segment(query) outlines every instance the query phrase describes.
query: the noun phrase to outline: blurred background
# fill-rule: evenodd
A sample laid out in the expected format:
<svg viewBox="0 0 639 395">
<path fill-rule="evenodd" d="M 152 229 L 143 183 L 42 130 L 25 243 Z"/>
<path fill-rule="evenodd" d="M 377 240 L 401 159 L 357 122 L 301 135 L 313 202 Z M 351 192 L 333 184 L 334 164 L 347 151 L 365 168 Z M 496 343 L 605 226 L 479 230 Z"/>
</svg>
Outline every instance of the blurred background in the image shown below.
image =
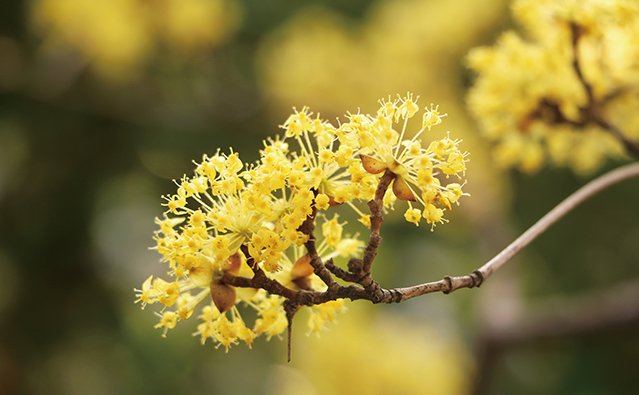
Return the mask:
<svg viewBox="0 0 639 395">
<path fill-rule="evenodd" d="M 547 169 L 532 176 L 494 168 L 489 150 L 465 110 L 464 96 L 474 77 L 463 65 L 469 48 L 492 44 L 501 31 L 512 27 L 507 1 L 357 0 L 348 1 L 160 0 L 5 0 L 0 17 L 0 394 L 116 394 L 165 393 L 196 394 L 390 394 L 634 394 L 639 385 L 639 226 L 639 182 L 633 180 L 609 189 L 571 213 L 478 289 L 423 296 L 400 305 L 373 306 L 363 302 L 347 304 L 349 311 L 320 338 L 306 336 L 304 316 L 296 317 L 292 362 L 286 364 L 286 342 L 259 338 L 251 350 L 241 344 L 226 352 L 192 338 L 196 320 L 182 322 L 163 339 L 151 308 L 141 311 L 132 292 L 150 275 L 166 274 L 153 245 L 154 218 L 163 212 L 161 195 L 175 193 L 174 179 L 193 172 L 193 160 L 232 147 L 244 161 L 256 161 L 263 139 L 276 134 L 293 107 L 307 106 L 331 121 L 350 111 L 375 112 L 379 98 L 414 92 L 422 107 L 435 102 L 449 116 L 425 138 L 443 138 L 448 129 L 471 154 L 467 173 L 469 197 L 447 214 L 450 223 L 436 226 L 435 232 L 404 222 L 401 210 L 386 216 L 382 231 L 384 239 L 373 275 L 387 289 L 467 274 L 483 264 L 561 200 L 595 175 L 577 177 L 567 169 Z M 352 233 L 364 231 L 344 212 Z M 600 174 L 622 163 L 610 163 Z"/>
</svg>

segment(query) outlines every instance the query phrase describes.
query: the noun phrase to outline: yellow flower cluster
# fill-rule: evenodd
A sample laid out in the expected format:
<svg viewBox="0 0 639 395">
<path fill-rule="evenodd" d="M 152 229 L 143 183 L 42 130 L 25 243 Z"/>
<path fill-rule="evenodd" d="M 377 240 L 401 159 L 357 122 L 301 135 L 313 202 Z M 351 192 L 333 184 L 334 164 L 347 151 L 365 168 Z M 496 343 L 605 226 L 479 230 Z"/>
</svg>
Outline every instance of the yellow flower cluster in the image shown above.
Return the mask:
<svg viewBox="0 0 639 395">
<path fill-rule="evenodd" d="M 380 101 L 381 106 L 375 117 L 361 114 L 349 115 L 350 122 L 343 124 L 341 128 L 351 138 L 357 140 L 358 154 L 364 169 L 371 174 L 381 174 L 388 171 L 393 174 L 392 192 L 388 192 L 384 200 L 385 205 L 391 206 L 396 199 L 408 201 L 408 208 L 404 215 L 406 220 L 418 225 L 422 217 L 433 226 L 438 222 L 443 222 L 443 208 L 451 209 L 451 203 L 458 203 L 458 199 L 464 194 L 460 183 L 449 183 L 443 186 L 437 176 L 442 172 L 447 179 L 450 175 L 456 175 L 460 180 L 465 173 L 468 153 L 460 151 L 458 145 L 461 140 L 452 140 L 448 137 L 431 142 L 427 148 L 422 147 L 421 135 L 432 127 L 441 123 L 446 114 L 440 114 L 437 107 L 426 108 L 422 118 L 422 128 L 410 139 L 405 139 L 408 120 L 414 116 L 420 109 L 410 93 L 406 97 L 393 101 L 389 99 Z M 422 206 L 423 210 L 413 207 L 414 201 Z M 392 127 L 397 123 L 401 126 L 399 132 Z"/>
<path fill-rule="evenodd" d="M 631 0 L 586 0 L 582 1 L 562 0 L 516 0 L 512 7 L 515 19 L 522 27 L 523 33 L 508 31 L 501 36 L 494 47 L 477 48 L 470 52 L 468 59 L 469 66 L 478 73 L 477 80 L 468 97 L 469 106 L 487 137 L 496 142 L 496 160 L 505 166 L 516 166 L 527 172 L 535 171 L 548 160 L 557 165 L 567 165 L 581 173 L 592 171 L 601 165 L 605 158 L 619 156 L 623 151 L 623 146 L 612 134 L 592 119 L 592 111 L 596 111 L 608 121 L 624 131 L 630 139 L 639 139 L 639 112 L 635 111 L 639 103 L 639 45 L 639 3 Z M 582 78 L 578 74 L 574 62 L 578 62 Z"/>
<path fill-rule="evenodd" d="M 235 288 L 220 282 L 220 276 L 227 272 L 242 277 L 252 278 L 255 272 L 247 265 L 245 255 L 239 250 L 227 258 L 221 259 L 230 252 L 228 243 L 219 244 L 212 235 L 202 241 L 191 232 L 188 224 L 179 233 L 172 228 L 182 218 L 157 220 L 161 230 L 156 237 L 157 247 L 171 267 L 170 275 L 175 279 L 170 282 L 150 276 L 136 292 L 138 298 L 135 302 L 141 302 L 143 308 L 149 304 L 159 303 L 164 306 L 161 313 L 156 313 L 161 319 L 155 327 L 164 329 L 164 335 L 180 321 L 190 318 L 196 307 L 211 295 L 210 301 L 202 308 L 201 313 L 197 318 L 201 321 L 195 333 L 204 343 L 208 338 L 227 348 L 241 340 L 250 346 L 254 338 L 265 333 L 269 338 L 282 334 L 287 327 L 286 315 L 283 308 L 284 297 L 269 294 L 265 291 L 249 288 Z M 325 291 L 327 287 L 313 272 L 308 255 L 304 253 L 304 247 L 292 245 L 285 254 L 279 254 L 276 270 L 267 274 L 290 289 L 297 290 L 301 289 Z M 336 238 L 331 232 L 331 238 L 322 239 L 317 248 L 318 253 L 324 261 L 338 256 L 351 257 L 361 252 L 363 245 L 356 235 L 342 237 L 341 225 L 327 220 L 330 228 L 339 227 Z M 308 325 L 312 331 L 320 331 L 325 323 L 332 322 L 336 313 L 344 310 L 343 301 L 333 301 L 308 309 L 314 315 L 321 311 L 321 326 L 316 320 Z M 254 309 L 258 316 L 252 328 L 247 327 L 240 313 L 239 304 Z M 272 231 L 265 222 L 264 227 L 256 233 L 255 239 L 264 238 L 264 234 Z M 260 263 L 264 268 L 268 268 L 269 262 L 265 260 Z M 192 214 L 198 215 L 198 210 Z"/>
<path fill-rule="evenodd" d="M 338 257 L 350 258 L 362 253 L 363 245 L 356 235 L 345 235 L 337 213 L 330 219 L 322 212 L 345 203 L 361 214 L 363 223 L 368 219 L 354 203 L 373 199 L 382 172 L 392 176 L 393 185 L 384 198 L 385 206 L 391 207 L 396 199 L 408 201 L 407 221 L 418 224 L 423 216 L 430 225 L 443 221 L 443 209 L 449 209 L 463 194 L 459 183 L 442 186 L 437 174 L 463 176 L 467 155 L 458 149 L 459 141 L 447 137 L 430 143 L 427 149 L 422 148 L 420 136 L 446 116 L 431 106 L 424 114 L 421 130 L 411 139 L 404 139 L 408 120 L 420 110 L 411 94 L 393 101 L 382 101 L 377 115 L 348 114 L 349 121 L 337 127 L 310 114 L 307 109 L 294 112 L 283 125 L 285 138 L 266 141 L 259 162 L 245 166 L 237 153 L 205 155 L 200 163 L 196 163 L 195 175 L 177 182 L 177 194 L 165 198 L 170 217 L 156 219 L 159 229 L 155 237 L 157 248 L 170 268 L 171 281 L 149 277 L 136 292 L 142 307 L 158 302 L 164 306 L 157 327 L 167 331 L 193 314 L 195 307 L 211 295 L 210 301 L 202 310 L 197 332 L 203 342 L 210 338 L 227 348 L 240 340 L 250 345 L 256 336 L 263 333 L 270 337 L 281 334 L 287 326 L 282 296 L 270 295 L 262 289 L 232 287 L 222 281 L 226 273 L 251 279 L 258 268 L 273 280 L 294 291 L 303 290 L 325 291 L 327 287 L 314 273 L 305 244 L 310 236 L 299 229 L 308 218 L 320 223 L 321 236 L 316 236 L 316 250 L 322 261 Z M 310 307 L 309 329 L 316 332 L 343 310 L 343 300 Z M 252 329 L 246 326 L 240 314 L 238 304 L 254 309 L 259 316 Z M 401 120 L 401 131 L 397 132 L 392 126 Z M 412 205 L 415 201 L 424 207 L 423 213 Z"/>
</svg>

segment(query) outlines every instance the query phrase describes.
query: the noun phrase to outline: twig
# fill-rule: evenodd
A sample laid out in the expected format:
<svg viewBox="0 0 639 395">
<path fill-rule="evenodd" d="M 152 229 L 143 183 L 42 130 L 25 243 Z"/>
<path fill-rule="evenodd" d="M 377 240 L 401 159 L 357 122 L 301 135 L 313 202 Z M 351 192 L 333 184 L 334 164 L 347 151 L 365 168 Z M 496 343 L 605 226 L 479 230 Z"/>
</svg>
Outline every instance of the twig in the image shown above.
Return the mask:
<svg viewBox="0 0 639 395">
<path fill-rule="evenodd" d="M 541 234 L 549 227 L 568 213 L 574 208 L 599 192 L 613 185 L 630 178 L 639 177 L 639 163 L 634 163 L 611 171 L 593 180 L 575 192 L 550 211 L 519 237 L 487 263 L 469 275 L 461 277 L 447 277 L 441 281 L 417 285 L 412 287 L 395 289 L 402 295 L 398 303 L 427 293 L 440 292 L 448 293 L 461 288 L 470 288 L 481 285 L 484 281 L 511 259 L 516 254 Z"/>
<path fill-rule="evenodd" d="M 322 261 L 317 252 L 314 233 L 315 225 L 315 221 L 317 214 L 317 209 L 313 205 L 311 214 L 307 216 L 304 222 L 298 230 L 307 235 L 309 239 L 304 243 L 310 258 L 310 265 L 314 268 L 314 272 L 329 288 L 334 282 L 334 280 Z"/>
<path fill-rule="evenodd" d="M 362 260 L 353 260 L 349 261 L 349 270 L 353 273 L 362 275 L 357 283 L 361 284 L 368 293 L 372 296 L 371 300 L 375 303 L 379 302 L 383 297 L 382 290 L 378 283 L 372 277 L 372 263 L 377 255 L 377 251 L 382 240 L 380 233 L 380 228 L 383 221 L 382 213 L 384 197 L 391 183 L 397 177 L 392 173 L 388 169 L 380 179 L 375 194 L 374 199 L 368 202 L 368 204 L 371 214 L 371 229 L 368 246 L 366 246 Z"/>
<path fill-rule="evenodd" d="M 299 307 L 298 305 L 290 300 L 284 301 L 284 308 L 286 313 L 287 323 L 287 362 L 291 362 L 292 348 L 292 340 L 293 318 Z"/>
<path fill-rule="evenodd" d="M 639 160 L 639 145 L 632 141 L 626 138 L 620 129 L 603 119 L 596 111 L 594 116 L 594 122 L 598 125 L 612 134 L 619 140 L 623 143 L 625 150 Z"/>
<path fill-rule="evenodd" d="M 579 80 L 584 87 L 586 91 L 587 96 L 589 105 L 595 102 L 592 86 L 586 81 L 583 75 L 580 65 L 578 53 L 578 44 L 579 40 L 584 32 L 585 32 L 585 28 L 574 22 L 570 22 L 571 38 L 571 42 L 573 50 L 573 60 L 572 65 Z"/>
</svg>

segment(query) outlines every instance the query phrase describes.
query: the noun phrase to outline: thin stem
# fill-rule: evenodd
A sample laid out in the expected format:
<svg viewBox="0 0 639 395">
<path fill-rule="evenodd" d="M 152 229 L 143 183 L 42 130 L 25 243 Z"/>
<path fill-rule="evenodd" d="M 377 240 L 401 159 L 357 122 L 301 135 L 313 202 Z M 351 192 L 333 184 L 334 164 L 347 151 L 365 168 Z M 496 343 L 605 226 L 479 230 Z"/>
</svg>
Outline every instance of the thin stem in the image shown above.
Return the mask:
<svg viewBox="0 0 639 395">
<path fill-rule="evenodd" d="M 595 123 L 615 136 L 619 140 L 622 142 L 626 151 L 639 160 L 639 145 L 625 137 L 625 136 L 621 130 L 609 122 L 608 122 L 597 114 L 595 114 L 594 119 Z"/>
<path fill-rule="evenodd" d="M 556 222 L 576 207 L 591 197 L 615 184 L 630 178 L 639 177 L 639 163 L 634 163 L 611 171 L 593 180 L 575 192 L 550 211 L 519 237 L 487 263 L 469 275 L 461 277 L 447 277 L 440 281 L 418 285 L 411 287 L 394 289 L 402 295 L 400 300 L 389 300 L 388 303 L 404 301 L 424 294 L 441 291 L 447 293 L 454 291 L 460 288 L 470 288 L 478 286 L 506 263 L 516 254 Z"/>
<path fill-rule="evenodd" d="M 363 260 L 363 270 L 364 274 L 370 274 L 372 264 L 377 254 L 377 250 L 381 242 L 380 230 L 381 224 L 383 220 L 382 213 L 384 196 L 391 183 L 395 177 L 393 173 L 387 170 L 380 179 L 375 194 L 374 199 L 368 202 L 368 204 L 371 214 L 371 231 L 368 244 L 365 250 Z"/>
</svg>

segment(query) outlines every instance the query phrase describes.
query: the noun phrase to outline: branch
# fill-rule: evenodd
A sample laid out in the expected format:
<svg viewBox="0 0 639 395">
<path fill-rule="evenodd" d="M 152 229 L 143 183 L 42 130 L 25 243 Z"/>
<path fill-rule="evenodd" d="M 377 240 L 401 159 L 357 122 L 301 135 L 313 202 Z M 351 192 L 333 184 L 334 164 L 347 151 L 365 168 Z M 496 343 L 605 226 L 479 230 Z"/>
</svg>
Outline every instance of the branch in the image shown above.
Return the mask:
<svg viewBox="0 0 639 395">
<path fill-rule="evenodd" d="M 639 145 L 625 137 L 622 131 L 618 128 L 605 120 L 598 112 L 594 112 L 593 117 L 595 123 L 615 136 L 619 140 L 621 141 L 627 151 L 636 158 L 639 159 Z"/>
<path fill-rule="evenodd" d="M 397 177 L 387 169 L 380 179 L 375 194 L 374 199 L 368 202 L 368 204 L 371 214 L 371 230 L 369 238 L 369 242 L 365 249 L 362 260 L 355 259 L 351 259 L 348 264 L 349 271 L 359 276 L 358 282 L 372 296 L 371 300 L 375 303 L 380 301 L 383 297 L 381 288 L 377 282 L 373 279 L 371 274 L 373 261 L 377 255 L 377 251 L 382 240 L 380 233 L 380 228 L 383 221 L 382 213 L 384 196 L 391 183 Z"/>
<path fill-rule="evenodd" d="M 579 80 L 584 87 L 586 91 L 587 96 L 589 105 L 595 102 L 592 86 L 586 81 L 583 75 L 580 64 L 579 60 L 578 51 L 578 42 L 581 37 L 585 32 L 585 28 L 574 22 L 570 22 L 571 37 L 571 41 L 573 50 L 573 60 L 572 65 Z"/>
<path fill-rule="evenodd" d="M 486 331 L 482 336 L 477 358 L 480 371 L 476 373 L 475 387 L 472 393 L 477 395 L 488 393 L 490 381 L 497 361 L 504 351 L 520 344 L 529 343 L 551 338 L 589 334 L 622 328 L 634 328 L 639 320 L 639 280 L 635 280 L 620 284 L 604 291 L 596 291 L 581 295 L 566 297 L 553 297 L 531 305 L 518 314 L 522 319 L 505 320 L 506 323 L 494 324 L 488 323 Z"/>
<path fill-rule="evenodd" d="M 347 272 L 335 266 L 330 259 L 325 265 L 317 254 L 313 236 L 315 211 L 304 223 L 301 230 L 310 237 L 306 244 L 315 273 L 321 277 L 329 288 L 324 292 L 301 290 L 295 291 L 284 286 L 276 280 L 270 279 L 248 254 L 248 249 L 244 244 L 241 249 L 247 257 L 247 263 L 254 271 L 254 278 L 237 277 L 225 271 L 222 278 L 223 283 L 238 287 L 262 288 L 271 294 L 280 295 L 287 299 L 284 306 L 288 323 L 288 361 L 291 357 L 291 342 L 292 320 L 299 307 L 305 305 L 315 305 L 338 299 L 368 300 L 374 303 L 399 303 L 418 296 L 435 292 L 449 293 L 461 288 L 479 287 L 482 283 L 521 250 L 553 224 L 579 205 L 599 192 L 615 184 L 632 177 L 639 177 L 639 163 L 635 163 L 611 171 L 593 180 L 578 190 L 553 209 L 485 265 L 466 276 L 458 277 L 446 277 L 439 281 L 406 288 L 384 289 L 372 278 L 371 267 L 381 240 L 379 229 L 383 220 L 381 213 L 384 195 L 394 178 L 393 173 L 387 172 L 381 178 L 374 199 L 369 202 L 371 213 L 371 235 L 362 259 L 350 259 Z M 333 280 L 331 273 L 342 279 L 355 280 L 350 286 L 342 286 Z"/>
<path fill-rule="evenodd" d="M 611 171 L 593 180 L 575 192 L 550 211 L 519 237 L 487 263 L 469 275 L 461 277 L 447 277 L 440 281 L 418 285 L 406 288 L 400 288 L 393 290 L 401 294 L 401 298 L 397 301 L 391 300 L 385 303 L 400 302 L 428 293 L 439 292 L 449 293 L 461 288 L 472 288 L 481 284 L 515 255 L 552 225 L 576 207 L 591 197 L 615 184 L 630 178 L 639 177 L 639 163 L 634 163 Z"/>
<path fill-rule="evenodd" d="M 298 230 L 307 235 L 309 239 L 304 243 L 310 258 L 310 265 L 314 268 L 314 272 L 329 288 L 335 282 L 330 273 L 325 266 L 318 254 L 316 249 L 314 232 L 315 228 L 315 221 L 317 214 L 317 208 L 313 205 L 311 214 L 307 216 L 304 222 Z"/>
<path fill-rule="evenodd" d="M 526 131 L 534 120 L 540 120 L 552 125 L 569 125 L 575 128 L 582 129 L 591 124 L 594 124 L 610 133 L 618 140 L 622 143 L 627 153 L 638 159 L 639 159 L 639 144 L 626 136 L 621 129 L 617 127 L 607 120 L 602 113 L 606 103 L 622 93 L 626 89 L 618 89 L 607 96 L 599 100 L 596 99 L 592 85 L 587 81 L 583 73 L 578 52 L 578 44 L 581 37 L 586 31 L 584 27 L 574 22 L 570 22 L 571 42 L 573 54 L 572 67 L 580 83 L 583 87 L 587 97 L 587 102 L 584 107 L 579 107 L 580 119 L 574 120 L 567 118 L 562 112 L 559 103 L 550 98 L 542 98 L 539 102 L 537 108 L 520 120 L 518 126 L 522 131 Z"/>
<path fill-rule="evenodd" d="M 586 119 L 591 121 L 613 135 L 621 142 L 628 153 L 639 159 L 639 145 L 635 142 L 627 138 L 621 130 L 606 120 L 601 113 L 602 104 L 595 100 L 592 85 L 587 82 L 583 74 L 579 60 L 578 51 L 578 43 L 580 38 L 585 31 L 585 28 L 572 21 L 570 24 L 573 52 L 573 60 L 572 65 L 579 80 L 583 86 L 586 92 L 588 100 L 588 104 L 586 108 L 582 108 L 582 113 Z"/>
<path fill-rule="evenodd" d="M 383 219 L 381 215 L 383 206 L 383 202 L 385 194 L 391 183 L 395 177 L 393 173 L 387 170 L 380 179 L 375 194 L 374 199 L 368 202 L 368 204 L 371 214 L 371 231 L 368 244 L 364 252 L 363 261 L 363 269 L 364 274 L 370 274 L 372 264 L 377 254 L 377 250 L 381 242 L 380 229 Z"/>
<path fill-rule="evenodd" d="M 601 191 L 629 178 L 639 177 L 639 163 L 634 163 L 611 171 L 593 180 L 572 194 L 549 212 L 486 264 L 466 276 L 454 277 L 447 276 L 441 280 L 405 288 L 383 289 L 372 278 L 369 271 L 366 275 L 363 271 L 363 260 L 352 258 L 349 262 L 349 273 L 337 267 L 330 260 L 323 268 L 335 273 L 338 277 L 350 280 L 354 274 L 364 274 L 363 278 L 355 282 L 365 286 L 362 288 L 353 284 L 347 287 L 334 283 L 324 292 L 320 292 L 301 290 L 295 291 L 285 287 L 275 280 L 270 280 L 258 267 L 252 279 L 233 276 L 229 273 L 224 273 L 223 282 L 230 285 L 242 287 L 262 288 L 272 294 L 282 295 L 296 305 L 315 305 L 342 298 L 354 300 L 365 299 L 375 303 L 399 303 L 426 294 L 437 292 L 449 293 L 461 288 L 479 287 L 482 283 L 520 251 L 556 222 L 582 203 Z M 371 253 L 375 252 L 381 238 L 377 229 L 376 237 L 371 237 Z M 369 279 L 368 287 L 362 284 L 362 279 Z M 376 214 L 381 220 L 381 214 Z"/>
</svg>

